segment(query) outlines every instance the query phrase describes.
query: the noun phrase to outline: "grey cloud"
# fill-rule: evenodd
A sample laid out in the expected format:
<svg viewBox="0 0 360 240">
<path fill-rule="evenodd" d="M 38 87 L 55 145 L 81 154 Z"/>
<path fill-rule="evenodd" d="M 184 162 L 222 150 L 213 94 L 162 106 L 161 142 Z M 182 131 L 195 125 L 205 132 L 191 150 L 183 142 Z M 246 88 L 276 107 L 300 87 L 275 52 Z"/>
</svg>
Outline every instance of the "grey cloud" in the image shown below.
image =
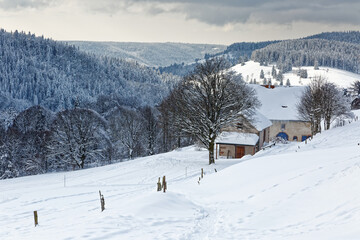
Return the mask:
<svg viewBox="0 0 360 240">
<path fill-rule="evenodd" d="M 0 7 L 1 9 L 10 10 L 19 10 L 29 8 L 41 8 L 46 7 L 56 2 L 55 0 L 0 0 Z"/>
<path fill-rule="evenodd" d="M 98 12 L 106 14 L 116 14 L 122 11 L 133 13 L 153 15 L 158 15 L 164 13 L 176 13 L 183 14 L 188 19 L 194 19 L 211 25 L 222 26 L 231 23 L 248 23 L 249 21 L 261 23 L 265 23 L 290 24 L 295 21 L 318 22 L 332 24 L 347 24 L 360 25 L 360 0 L 303 0 L 300 2 L 297 0 L 195 0 L 0 0 L 0 8 L 7 10 L 20 10 L 26 8 L 42 8 L 47 7 L 53 4 L 61 5 L 62 2 L 71 1 L 76 1 L 84 8 L 93 12 Z"/>
<path fill-rule="evenodd" d="M 250 19 L 255 22 L 288 24 L 294 21 L 319 22 L 336 23 L 359 24 L 360 1 L 356 0 L 303 0 L 300 2 L 297 0 L 272 0 L 268 1 L 260 0 L 167 0 L 105 0 L 101 1 L 93 0 L 88 0 L 98 5 L 97 10 L 101 9 L 108 12 L 113 13 L 120 10 L 127 11 L 130 6 L 136 6 L 142 9 L 144 13 L 155 15 L 166 12 L 170 12 L 184 14 L 187 19 L 194 19 L 208 24 L 222 26 L 228 23 L 246 23 Z"/>
<path fill-rule="evenodd" d="M 195 19 L 209 24 L 214 25 L 222 26 L 229 23 L 244 22 L 248 21 L 251 13 L 248 8 L 242 8 L 240 9 L 227 6 L 218 6 L 210 5 L 206 6 L 190 4 L 182 7 L 183 8 L 181 12 L 185 15 L 187 19 Z"/>
</svg>

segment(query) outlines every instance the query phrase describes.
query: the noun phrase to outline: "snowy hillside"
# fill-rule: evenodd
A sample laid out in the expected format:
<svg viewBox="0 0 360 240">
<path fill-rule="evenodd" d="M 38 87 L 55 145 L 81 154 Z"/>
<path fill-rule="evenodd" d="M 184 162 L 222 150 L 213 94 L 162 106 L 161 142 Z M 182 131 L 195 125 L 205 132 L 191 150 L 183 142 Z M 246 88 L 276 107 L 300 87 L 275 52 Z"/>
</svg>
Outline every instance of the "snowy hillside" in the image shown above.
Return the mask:
<svg viewBox="0 0 360 240">
<path fill-rule="evenodd" d="M 207 239 L 360 239 L 360 146 L 360 121 L 321 133 L 308 143 L 294 143 L 277 146 L 239 160 L 218 159 L 216 165 L 207 165 L 207 152 L 190 147 L 167 153 L 103 167 L 65 173 L 58 173 L 4 180 L 0 181 L 0 239 Z M 168 180 L 168 193 L 156 192 L 156 180 L 165 174 Z M 99 189 L 104 194 L 106 205 L 105 212 L 100 212 Z M 33 222 L 33 210 L 38 210 L 39 226 L 34 227 Z M 205 169 L 205 175 L 198 185 L 201 167 Z"/>
<path fill-rule="evenodd" d="M 333 68 L 323 67 L 319 67 L 319 70 L 314 70 L 314 67 L 303 67 L 300 69 L 306 69 L 308 74 L 308 78 L 301 78 L 295 74 L 299 68 L 293 67 L 293 71 L 290 73 L 284 73 L 284 86 L 288 78 L 292 86 L 299 86 L 306 85 L 310 82 L 312 77 L 318 76 L 327 77 L 328 81 L 336 84 L 340 87 L 348 88 L 353 82 L 360 79 L 360 75 L 346 71 Z M 263 79 L 260 79 L 260 73 L 263 69 L 266 79 L 272 79 L 272 84 L 278 83 L 271 75 L 272 65 L 266 66 L 262 66 L 257 62 L 251 61 L 247 61 L 243 67 L 239 64 L 233 67 L 236 72 L 241 73 L 245 80 L 256 79 L 256 82 L 262 84 Z"/>
</svg>

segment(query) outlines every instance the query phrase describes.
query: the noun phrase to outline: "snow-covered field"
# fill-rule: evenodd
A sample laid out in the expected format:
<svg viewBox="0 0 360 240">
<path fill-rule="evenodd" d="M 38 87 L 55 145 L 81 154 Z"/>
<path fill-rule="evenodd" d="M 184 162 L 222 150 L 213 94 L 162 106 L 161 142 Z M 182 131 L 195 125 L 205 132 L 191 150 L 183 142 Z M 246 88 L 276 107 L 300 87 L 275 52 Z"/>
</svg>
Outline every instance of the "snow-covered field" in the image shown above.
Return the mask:
<svg viewBox="0 0 360 240">
<path fill-rule="evenodd" d="M 301 86 L 306 85 L 310 82 L 312 78 L 319 76 L 326 78 L 330 82 L 334 82 L 337 86 L 346 88 L 351 86 L 352 83 L 357 80 L 358 82 L 360 79 L 360 75 L 346 71 L 341 70 L 333 68 L 323 67 L 319 67 L 319 70 L 314 70 L 314 67 L 303 67 L 300 69 L 306 69 L 308 74 L 308 78 L 301 78 L 294 73 L 299 69 L 293 66 L 293 72 L 284 74 L 284 85 L 286 84 L 286 80 L 289 79 L 292 86 Z M 271 77 L 272 65 L 266 66 L 262 66 L 257 62 L 251 61 L 247 61 L 243 67 L 239 64 L 233 67 L 233 70 L 239 73 L 241 73 L 245 80 L 248 79 L 256 79 L 257 83 L 262 84 L 263 79 L 260 79 L 260 71 L 263 70 L 265 75 L 266 79 L 272 78 L 272 83 L 275 84 L 276 80 Z"/>
<path fill-rule="evenodd" d="M 184 148 L 172 152 L 103 167 L 65 173 L 48 174 L 0 181 L 0 239 L 170 239 L 360 239 L 360 138 L 360 121 L 321 133 L 308 143 L 294 143 L 277 146 L 239 160 L 218 159 L 216 165 L 207 165 L 207 152 L 193 147 Z M 156 180 L 165 174 L 168 182 L 168 193 L 156 192 Z M 99 190 L 104 194 L 106 204 L 104 213 L 100 211 Z M 33 227 L 33 210 L 38 210 L 39 226 Z M 198 185 L 201 167 L 205 169 L 205 175 Z"/>
</svg>

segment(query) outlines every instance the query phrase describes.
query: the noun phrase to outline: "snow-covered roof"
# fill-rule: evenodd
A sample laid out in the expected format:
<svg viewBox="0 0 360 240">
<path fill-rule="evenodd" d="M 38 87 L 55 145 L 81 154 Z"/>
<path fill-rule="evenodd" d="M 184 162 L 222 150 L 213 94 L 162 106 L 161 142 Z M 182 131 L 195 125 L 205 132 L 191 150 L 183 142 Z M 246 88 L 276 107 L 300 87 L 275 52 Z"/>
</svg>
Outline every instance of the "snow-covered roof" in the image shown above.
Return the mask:
<svg viewBox="0 0 360 240">
<path fill-rule="evenodd" d="M 300 120 L 298 115 L 296 106 L 299 101 L 303 91 L 305 87 L 277 87 L 273 89 L 269 89 L 258 85 L 250 85 L 256 90 L 258 98 L 262 105 L 259 110 L 266 117 L 271 120 Z"/>
<path fill-rule="evenodd" d="M 253 121 L 251 121 L 251 124 L 257 129 L 255 130 L 261 131 L 266 128 L 271 126 L 272 124 L 270 120 L 265 116 L 258 111 L 256 111 L 253 117 Z"/>
<path fill-rule="evenodd" d="M 223 132 L 216 138 L 215 142 L 218 144 L 230 144 L 245 145 L 249 145 L 253 146 L 256 145 L 259 139 L 259 136 L 256 134 L 248 133 L 228 132 Z"/>
</svg>

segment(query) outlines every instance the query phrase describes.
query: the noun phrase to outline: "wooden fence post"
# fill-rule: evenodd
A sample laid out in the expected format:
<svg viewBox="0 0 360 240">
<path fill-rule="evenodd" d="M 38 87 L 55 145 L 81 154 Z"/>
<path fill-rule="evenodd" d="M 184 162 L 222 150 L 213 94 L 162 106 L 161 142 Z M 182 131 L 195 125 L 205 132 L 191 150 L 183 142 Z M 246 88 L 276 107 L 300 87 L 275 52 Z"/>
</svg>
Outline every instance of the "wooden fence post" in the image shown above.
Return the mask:
<svg viewBox="0 0 360 240">
<path fill-rule="evenodd" d="M 158 179 L 157 187 L 157 191 L 161 191 L 162 186 L 161 188 L 160 176 Z"/>
<path fill-rule="evenodd" d="M 162 184 L 163 192 L 165 193 L 167 189 L 166 177 L 164 176 L 163 175 Z"/>
<path fill-rule="evenodd" d="M 34 216 L 35 228 L 38 224 L 38 216 L 37 211 L 34 211 Z"/>
<path fill-rule="evenodd" d="M 105 209 L 105 202 L 103 194 L 102 196 L 100 189 L 99 191 L 100 199 L 101 207 L 101 211 L 104 211 Z"/>
</svg>

